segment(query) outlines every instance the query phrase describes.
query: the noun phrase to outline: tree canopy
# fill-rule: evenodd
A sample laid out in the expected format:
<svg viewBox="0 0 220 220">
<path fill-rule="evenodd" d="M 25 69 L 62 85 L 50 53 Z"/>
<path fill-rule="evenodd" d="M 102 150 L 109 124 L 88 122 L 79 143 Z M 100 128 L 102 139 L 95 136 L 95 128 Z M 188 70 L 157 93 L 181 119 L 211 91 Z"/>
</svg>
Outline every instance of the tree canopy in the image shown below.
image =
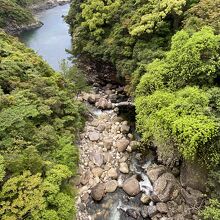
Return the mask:
<svg viewBox="0 0 220 220">
<path fill-rule="evenodd" d="M 70 177 L 76 174 L 78 159 L 78 151 L 74 144 L 77 133 L 83 125 L 82 113 L 84 108 L 75 98 L 76 85 L 72 82 L 63 78 L 60 74 L 55 72 L 39 57 L 30 49 L 27 48 L 14 38 L 8 36 L 0 30 L 0 143 L 0 218 L 3 219 L 58 219 L 72 219 L 75 211 L 73 190 L 69 187 L 68 180 Z"/>
</svg>

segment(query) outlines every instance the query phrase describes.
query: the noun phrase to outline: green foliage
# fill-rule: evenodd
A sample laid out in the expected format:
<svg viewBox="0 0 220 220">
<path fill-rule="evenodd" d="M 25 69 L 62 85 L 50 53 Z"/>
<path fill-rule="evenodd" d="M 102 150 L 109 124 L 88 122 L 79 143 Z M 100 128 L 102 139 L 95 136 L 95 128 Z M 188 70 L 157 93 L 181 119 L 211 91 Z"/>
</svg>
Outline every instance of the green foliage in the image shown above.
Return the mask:
<svg viewBox="0 0 220 220">
<path fill-rule="evenodd" d="M 30 11 L 22 7 L 14 1 L 10 0 L 1 0 L 0 3 L 0 28 L 8 28 L 8 26 L 13 26 L 15 27 L 21 25 L 30 23 L 34 21 L 34 18 Z M 22 2 L 17 2 L 19 3 L 23 6 Z"/>
<path fill-rule="evenodd" d="M 212 165 L 219 163 L 220 155 L 220 149 L 217 143 L 219 137 L 218 133 L 219 129 L 219 89 L 213 86 L 218 83 L 220 58 L 219 49 L 219 35 L 215 35 L 211 28 L 203 28 L 202 30 L 191 35 L 185 31 L 180 31 L 173 37 L 170 51 L 166 53 L 163 59 L 157 59 L 145 67 L 145 73 L 142 77 L 136 89 L 136 100 L 137 120 L 138 130 L 142 133 L 144 142 L 152 141 L 160 145 L 166 145 L 166 143 L 173 143 L 173 148 L 177 148 L 184 158 L 189 159 L 193 159 L 199 155 L 200 159 Z"/>
<path fill-rule="evenodd" d="M 203 151 L 206 147 L 208 143 L 215 139 L 218 129 L 218 125 L 211 116 L 208 107 L 209 100 L 207 94 L 203 91 L 195 87 L 187 87 L 174 93 L 172 92 L 167 92 L 163 90 L 157 90 L 152 95 L 136 97 L 137 117 L 137 128 L 142 133 L 144 141 L 155 140 L 158 144 L 162 145 L 165 143 L 172 141 L 186 159 L 194 159 L 198 152 Z"/>
<path fill-rule="evenodd" d="M 210 199 L 209 201 L 209 205 L 205 207 L 203 211 L 200 214 L 202 218 L 203 216 L 203 219 L 208 220 L 219 220 L 220 218 L 220 204 L 219 200 L 215 199 Z"/>
<path fill-rule="evenodd" d="M 67 62 L 64 59 L 61 63 L 60 68 L 61 66 L 61 72 L 64 78 L 73 83 L 74 87 L 73 89 L 76 94 L 78 94 L 83 91 L 88 91 L 89 89 L 89 87 L 87 83 L 86 76 L 84 74 L 76 65 L 69 67 Z"/>
<path fill-rule="evenodd" d="M 187 10 L 185 21 L 184 19 L 185 28 L 189 28 L 191 29 L 198 30 L 202 28 L 200 27 L 207 25 L 213 27 L 217 33 L 220 33 L 220 23 L 219 19 L 220 15 L 220 0 L 200 0 L 198 4 L 195 4 L 188 12 Z"/>
<path fill-rule="evenodd" d="M 137 9 L 131 18 L 132 24 L 130 28 L 129 29 L 131 35 L 140 35 L 144 33 L 151 33 L 159 29 L 164 26 L 166 22 L 164 21 L 166 17 L 170 15 L 171 16 L 173 17 L 173 23 L 178 22 L 178 16 L 180 16 L 183 12 L 183 8 L 186 4 L 186 0 L 171 0 L 168 2 L 165 0 L 156 1 L 154 0 L 150 0 Z"/>
<path fill-rule="evenodd" d="M 84 109 L 76 99 L 76 85 L 68 79 L 64 79 L 60 74 L 55 72 L 40 58 L 31 50 L 27 48 L 17 40 L 8 36 L 4 33 L 0 31 L 0 147 L 0 179 L 1 183 L 0 190 L 0 204 L 1 208 L 0 215 L 0 219 L 51 219 L 51 215 L 55 219 L 65 220 L 72 219 L 75 210 L 73 201 L 74 197 L 70 191 L 65 190 L 69 178 L 76 173 L 78 161 L 78 150 L 74 145 L 76 133 L 83 127 L 83 120 L 81 116 Z"/>
<path fill-rule="evenodd" d="M 0 183 L 2 181 L 5 175 L 5 167 L 4 160 L 3 156 L 0 155 Z"/>
</svg>

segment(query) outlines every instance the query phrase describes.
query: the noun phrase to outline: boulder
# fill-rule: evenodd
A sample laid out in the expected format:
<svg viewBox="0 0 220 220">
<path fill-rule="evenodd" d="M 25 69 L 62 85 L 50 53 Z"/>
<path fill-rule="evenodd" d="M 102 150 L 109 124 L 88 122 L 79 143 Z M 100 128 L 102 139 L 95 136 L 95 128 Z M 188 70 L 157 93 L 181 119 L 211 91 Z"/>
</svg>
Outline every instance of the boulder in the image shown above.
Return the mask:
<svg viewBox="0 0 220 220">
<path fill-rule="evenodd" d="M 94 94 L 89 94 L 87 99 L 90 104 L 95 104 L 96 100 L 96 95 Z"/>
<path fill-rule="evenodd" d="M 99 167 L 96 167 L 92 169 L 92 172 L 94 176 L 96 176 L 100 177 L 104 171 L 103 169 Z"/>
<path fill-rule="evenodd" d="M 117 141 L 115 144 L 115 145 L 118 150 L 118 152 L 124 152 L 127 148 L 129 144 L 129 140 L 125 138 L 121 138 L 123 139 Z"/>
<path fill-rule="evenodd" d="M 129 125 L 122 124 L 120 129 L 123 134 L 125 134 L 129 133 L 130 127 Z"/>
<path fill-rule="evenodd" d="M 94 151 L 90 153 L 90 160 L 93 161 L 94 164 L 100 167 L 101 166 L 102 166 L 104 161 L 103 154 L 100 152 L 96 152 Z"/>
<path fill-rule="evenodd" d="M 104 138 L 103 141 L 104 147 L 108 150 L 110 150 L 113 145 L 113 140 L 110 138 Z"/>
<path fill-rule="evenodd" d="M 151 197 L 148 195 L 144 194 L 143 193 L 140 199 L 140 201 L 144 204 L 149 204 L 150 200 L 151 202 Z"/>
<path fill-rule="evenodd" d="M 92 141 L 98 141 L 100 138 L 100 133 L 99 132 L 93 131 L 94 132 L 90 132 L 88 135 L 88 136 L 91 142 Z"/>
<path fill-rule="evenodd" d="M 156 209 L 157 207 L 158 212 L 163 213 L 168 213 L 168 208 L 166 203 L 165 203 L 160 202 L 156 204 Z"/>
<path fill-rule="evenodd" d="M 99 182 L 96 186 L 91 189 L 91 194 L 92 198 L 96 201 L 98 201 L 102 200 L 103 196 L 104 198 L 105 192 L 105 184 L 100 183 Z"/>
<path fill-rule="evenodd" d="M 86 185 L 89 181 L 89 180 L 91 177 L 91 172 L 88 170 L 82 174 L 80 181 L 82 185 Z"/>
<path fill-rule="evenodd" d="M 124 163 L 120 163 L 120 168 L 119 169 L 121 173 L 128 174 L 129 173 L 129 169 L 127 163 L 123 162 Z"/>
<path fill-rule="evenodd" d="M 118 174 L 116 169 L 115 168 L 111 168 L 108 172 L 108 176 L 111 178 L 116 179 L 118 178 Z"/>
<path fill-rule="evenodd" d="M 115 180 L 111 180 L 106 183 L 105 184 L 106 192 L 109 193 L 115 192 L 118 186 L 118 182 Z"/>
<path fill-rule="evenodd" d="M 140 213 L 139 210 L 138 210 L 134 208 L 129 208 L 129 210 L 128 208 L 126 212 L 127 214 L 127 215 L 132 217 L 134 219 L 138 219 L 140 217 Z"/>
<path fill-rule="evenodd" d="M 162 165 L 158 165 L 155 164 L 151 165 L 151 166 L 147 168 L 147 174 L 151 182 L 154 183 L 162 174 L 166 172 L 166 167 Z"/>
<path fill-rule="evenodd" d="M 111 101 L 109 101 L 105 98 L 100 98 L 95 104 L 96 107 L 103 110 L 112 109 L 112 105 Z"/>
<path fill-rule="evenodd" d="M 123 187 L 122 185 L 124 191 L 130 196 L 135 196 L 140 193 L 140 187 L 139 183 L 137 179 L 133 177 L 132 177 L 128 179 L 123 183 Z"/>
<path fill-rule="evenodd" d="M 101 132 L 103 132 L 104 131 L 106 127 L 104 123 L 101 123 L 97 126 L 97 130 Z"/>
<path fill-rule="evenodd" d="M 153 190 L 154 197 L 153 195 L 154 200 L 158 201 L 159 202 L 166 202 L 170 200 L 174 200 L 180 193 L 180 185 L 174 175 L 170 173 L 164 173 L 154 182 L 153 186 L 154 192 Z"/>
<path fill-rule="evenodd" d="M 204 201 L 205 195 L 201 192 L 197 190 L 195 190 L 191 188 L 187 188 L 187 190 L 186 190 L 182 188 L 181 191 L 182 195 L 185 200 L 186 204 L 187 204 L 192 207 L 200 207 L 203 201 Z"/>
</svg>

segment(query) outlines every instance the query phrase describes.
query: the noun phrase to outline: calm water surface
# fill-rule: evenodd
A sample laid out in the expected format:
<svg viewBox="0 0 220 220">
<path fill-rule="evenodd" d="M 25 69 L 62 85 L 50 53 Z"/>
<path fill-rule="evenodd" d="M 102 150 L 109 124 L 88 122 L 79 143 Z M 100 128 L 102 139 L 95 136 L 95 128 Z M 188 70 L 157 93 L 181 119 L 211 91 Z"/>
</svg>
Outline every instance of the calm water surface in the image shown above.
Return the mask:
<svg viewBox="0 0 220 220">
<path fill-rule="evenodd" d="M 68 5 L 59 6 L 42 12 L 36 16 L 45 24 L 40 28 L 22 33 L 20 37 L 21 41 L 25 43 L 29 47 L 33 49 L 41 56 L 56 70 L 60 70 L 60 63 L 62 59 L 67 59 L 70 55 L 64 49 L 71 49 L 71 37 L 68 32 L 68 25 L 63 21 L 62 15 L 67 15 L 70 6 Z"/>
</svg>

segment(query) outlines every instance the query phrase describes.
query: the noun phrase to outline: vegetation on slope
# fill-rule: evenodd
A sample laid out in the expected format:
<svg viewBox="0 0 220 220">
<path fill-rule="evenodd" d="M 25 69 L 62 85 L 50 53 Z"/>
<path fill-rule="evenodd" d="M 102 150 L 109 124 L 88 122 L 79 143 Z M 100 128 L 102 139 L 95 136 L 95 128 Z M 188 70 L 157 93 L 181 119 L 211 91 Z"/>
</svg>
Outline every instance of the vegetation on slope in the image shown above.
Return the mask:
<svg viewBox="0 0 220 220">
<path fill-rule="evenodd" d="M 219 82 L 220 66 L 220 0 L 177 0 L 167 1 L 163 0 L 157 1 L 151 0 L 147 1 L 137 0 L 73 0 L 70 12 L 66 19 L 71 26 L 71 31 L 73 38 L 73 54 L 77 56 L 83 55 L 102 62 L 109 62 L 116 67 L 118 74 L 128 80 L 127 91 L 134 96 L 137 112 L 137 127 L 142 136 L 142 140 L 146 143 L 154 143 L 160 151 L 164 154 L 165 158 L 170 156 L 170 152 L 177 150 L 183 160 L 196 160 L 210 168 L 210 188 L 215 199 L 210 201 L 210 206 L 206 208 L 203 214 L 204 219 L 219 219 L 219 194 L 217 190 L 220 186 L 219 173 L 220 162 L 219 127 L 219 102 L 220 86 Z"/>
<path fill-rule="evenodd" d="M 18 26 L 22 25 L 29 24 L 35 21 L 34 17 L 33 16 L 30 11 L 28 11 L 24 6 L 23 8 L 24 3 L 22 1 L 6 0 L 1 0 L 0 3 L 0 28 L 7 28 L 7 26 Z"/>
<path fill-rule="evenodd" d="M 75 174 L 78 160 L 78 151 L 74 146 L 74 142 L 77 132 L 83 125 L 81 114 L 83 110 L 82 106 L 76 101 L 75 97 L 76 85 L 66 80 L 59 74 L 54 72 L 49 66 L 30 49 L 28 49 L 14 38 L 7 36 L 2 30 L 0 33 L 0 156 L 0 218 L 4 220 L 27 219 L 64 220 L 73 218 L 74 211 L 74 197 L 72 189 L 68 183 L 70 178 Z"/>
</svg>

